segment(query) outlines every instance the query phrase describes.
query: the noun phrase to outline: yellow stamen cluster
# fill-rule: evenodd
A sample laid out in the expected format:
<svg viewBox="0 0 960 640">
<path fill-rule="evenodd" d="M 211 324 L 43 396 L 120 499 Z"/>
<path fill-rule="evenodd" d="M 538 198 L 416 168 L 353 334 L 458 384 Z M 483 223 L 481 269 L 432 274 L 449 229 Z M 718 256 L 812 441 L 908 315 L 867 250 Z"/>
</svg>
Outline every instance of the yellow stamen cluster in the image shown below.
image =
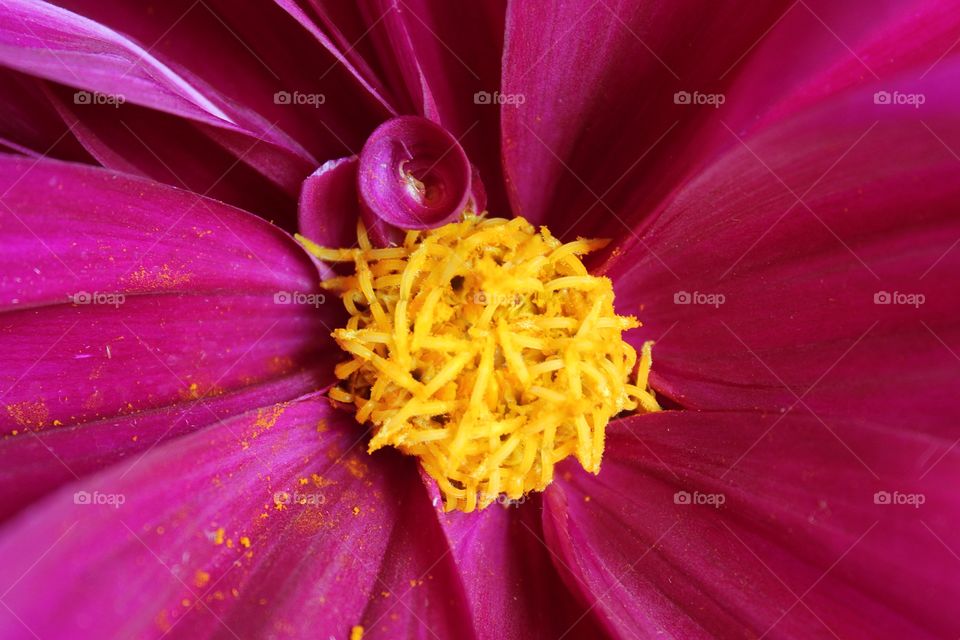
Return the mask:
<svg viewBox="0 0 960 640">
<path fill-rule="evenodd" d="M 610 279 L 589 275 L 579 256 L 606 245 L 606 241 L 580 239 L 564 245 L 541 226 L 539 232 L 521 217 L 510 220 L 465 215 L 462 221 L 431 230 L 408 232 L 401 247 L 373 248 L 360 225 L 358 249 L 324 249 L 301 237 L 302 244 L 324 261 L 354 263 L 354 274 L 325 280 L 323 287 L 340 295 L 351 318 L 332 335 L 351 358 L 335 367 L 340 384 L 330 390 L 331 399 L 355 405 L 357 420 L 374 428 L 369 451 L 390 445 L 419 458 L 425 471 L 438 482 L 447 510 L 483 508 L 505 496 L 513 500 L 548 486 L 557 463 L 573 454 L 589 472 L 599 472 L 607 421 L 624 410 L 660 411 L 646 380 L 651 366 L 651 343 L 644 344 L 638 364 L 636 351 L 620 337 L 623 331 L 640 325 L 634 317 L 617 316 L 613 308 L 614 295 Z M 637 365 L 635 385 L 627 381 Z"/>
</svg>

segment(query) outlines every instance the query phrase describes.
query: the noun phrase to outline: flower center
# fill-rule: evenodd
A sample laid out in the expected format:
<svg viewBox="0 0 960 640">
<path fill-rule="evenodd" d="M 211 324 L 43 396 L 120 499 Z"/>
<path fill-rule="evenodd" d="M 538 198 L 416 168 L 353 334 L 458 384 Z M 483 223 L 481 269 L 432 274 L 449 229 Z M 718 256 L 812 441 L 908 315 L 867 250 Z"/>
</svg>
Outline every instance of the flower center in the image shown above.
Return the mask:
<svg viewBox="0 0 960 640">
<path fill-rule="evenodd" d="M 624 410 L 657 411 L 661 409 L 648 385 L 652 343 L 645 343 L 640 355 L 622 339 L 622 332 L 640 325 L 634 317 L 616 316 L 611 280 L 589 275 L 579 256 L 604 246 L 608 241 L 583 239 L 563 244 L 542 227 L 537 231 L 525 219 L 484 218 L 468 213 L 461 220 L 432 230 L 408 231 L 402 246 L 374 248 L 360 224 L 358 249 L 324 249 L 301 237 L 301 242 L 323 261 L 354 263 L 354 274 L 325 280 L 323 287 L 339 294 L 350 316 L 345 327 L 334 331 L 333 337 L 350 358 L 334 369 L 340 383 L 329 391 L 332 400 L 355 405 L 357 420 L 374 428 L 369 452 L 390 445 L 419 458 L 424 470 L 438 483 L 447 510 L 484 508 L 504 496 L 515 500 L 532 491 L 542 491 L 551 482 L 557 462 L 574 455 L 586 470 L 598 474 L 603 453 L 605 429 L 610 419 Z M 635 383 L 628 381 L 636 365 Z"/>
</svg>

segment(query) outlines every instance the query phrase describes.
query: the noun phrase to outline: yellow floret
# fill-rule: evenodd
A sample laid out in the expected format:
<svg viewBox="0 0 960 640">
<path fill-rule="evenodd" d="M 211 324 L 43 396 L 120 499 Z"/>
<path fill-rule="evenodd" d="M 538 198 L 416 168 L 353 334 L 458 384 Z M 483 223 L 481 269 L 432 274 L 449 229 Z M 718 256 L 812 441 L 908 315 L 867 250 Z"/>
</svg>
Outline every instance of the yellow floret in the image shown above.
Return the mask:
<svg viewBox="0 0 960 640">
<path fill-rule="evenodd" d="M 648 381 L 652 342 L 644 344 L 640 355 L 622 339 L 622 332 L 640 325 L 634 316 L 616 316 L 611 280 L 590 275 L 579 257 L 607 243 L 583 239 L 563 244 L 542 227 L 539 231 L 522 218 L 509 220 L 466 215 L 461 221 L 423 232 L 408 232 L 402 247 L 372 248 L 361 225 L 359 249 L 327 249 L 301 238 L 305 247 L 323 260 L 353 263 L 354 274 L 327 279 L 322 286 L 340 295 L 350 315 L 347 325 L 332 334 L 350 359 L 335 368 L 340 384 L 329 391 L 331 399 L 355 405 L 358 420 L 374 427 L 369 452 L 390 445 L 419 458 L 425 471 L 437 481 L 447 510 L 471 511 L 488 506 L 503 495 L 515 500 L 532 491 L 541 491 L 552 481 L 555 464 L 573 454 L 587 471 L 598 473 L 603 452 L 605 427 L 611 418 L 624 411 L 660 411 Z M 636 365 L 635 385 L 628 381 Z"/>
</svg>

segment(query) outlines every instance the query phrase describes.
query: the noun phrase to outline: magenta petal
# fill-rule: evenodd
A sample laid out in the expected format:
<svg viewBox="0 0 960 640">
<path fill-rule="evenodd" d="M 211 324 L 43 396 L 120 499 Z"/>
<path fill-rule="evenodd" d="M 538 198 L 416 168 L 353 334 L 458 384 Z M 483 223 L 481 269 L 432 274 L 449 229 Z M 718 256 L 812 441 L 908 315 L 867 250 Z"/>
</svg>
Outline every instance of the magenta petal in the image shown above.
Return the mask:
<svg viewBox="0 0 960 640">
<path fill-rule="evenodd" d="M 125 412 L 113 417 L 56 428 L 25 431 L 20 424 L 17 428 L 19 437 L 6 436 L 0 439 L 0 458 L 5 461 L 0 471 L 0 520 L 5 520 L 13 514 L 37 501 L 55 488 L 117 463 L 131 466 L 147 451 L 161 442 L 178 437 L 234 415 L 274 402 L 287 401 L 327 384 L 319 371 L 298 371 L 285 375 L 276 375 L 259 383 L 204 397 L 197 390 L 195 399 L 186 391 L 183 398 L 171 404 L 146 410 Z"/>
<path fill-rule="evenodd" d="M 292 231 L 296 196 L 303 178 L 315 164 L 306 152 L 296 155 L 287 150 L 293 145 L 281 146 L 267 140 L 253 139 L 247 134 L 193 122 L 189 120 L 131 104 L 117 106 L 73 104 L 71 90 L 60 88 L 48 91 L 49 97 L 84 148 L 105 167 L 149 178 L 220 200 L 255 213 Z"/>
<path fill-rule="evenodd" d="M 837 94 L 871 84 L 878 90 L 889 90 L 901 84 L 903 75 L 912 80 L 933 71 L 947 57 L 956 53 L 952 48 L 960 25 L 960 5 L 954 0 L 923 0 L 906 5 L 895 0 L 873 3 L 868 13 L 854 3 L 812 2 L 787 14 L 776 30 L 763 40 L 753 53 L 749 62 L 745 61 L 728 98 L 735 111 L 725 110 L 724 119 L 729 123 L 742 123 L 745 128 L 761 128 L 768 123 L 805 110 Z M 793 62 L 787 67 L 782 63 L 787 54 Z M 851 51 L 843 43 L 855 45 Z"/>
<path fill-rule="evenodd" d="M 404 116 L 389 120 L 372 133 L 360 154 L 358 170 L 358 187 L 368 228 L 426 229 L 436 227 L 451 221 L 463 211 L 471 192 L 471 167 L 462 148 L 449 132 L 426 119 L 414 116 Z"/>
<path fill-rule="evenodd" d="M 699 159 L 697 142 L 688 143 L 699 122 L 695 117 L 679 119 L 673 93 L 684 88 L 713 93 L 731 80 L 716 80 L 774 24 L 789 2 L 750 3 L 626 2 L 613 3 L 534 0 L 508 4 L 502 92 L 506 101 L 501 107 L 503 160 L 513 211 L 537 223 L 547 222 L 558 235 L 573 236 L 579 233 L 618 235 L 633 227 Z M 678 158 L 677 149 L 691 148 L 691 155 Z"/>
<path fill-rule="evenodd" d="M 125 293 L 219 293 L 257 295 L 275 291 L 278 286 L 315 288 L 316 273 L 310 261 L 288 234 L 242 211 L 192 193 L 109 171 L 75 164 L 0 156 L 0 188 L 5 194 L 2 221 L 7 250 L 3 252 L 4 289 L 0 304 L 8 310 L 67 303 L 66 293 L 79 286 Z"/>
<path fill-rule="evenodd" d="M 402 12 L 418 63 L 435 105 L 437 122 L 453 133 L 476 166 L 490 197 L 490 209 L 493 215 L 508 216 L 510 211 L 506 195 L 500 148 L 500 106 L 485 98 L 501 88 L 501 78 L 506 2 L 445 3 L 426 0 L 404 0 Z"/>
<path fill-rule="evenodd" d="M 923 115 L 875 104 L 870 90 L 853 93 L 801 118 L 792 118 L 738 143 L 707 171 L 678 190 L 635 244 L 603 269 L 615 281 L 621 312 L 638 313 L 646 327 L 633 338 L 662 338 L 654 348 L 654 385 L 684 407 L 780 411 L 808 406 L 823 416 L 861 417 L 907 428 L 952 433 L 958 412 L 951 394 L 957 366 L 954 354 L 960 344 L 955 285 L 960 269 L 960 255 L 952 245 L 960 233 L 960 220 L 953 212 L 959 193 L 960 164 L 945 144 L 960 149 L 960 129 L 949 105 L 957 103 L 945 78 L 957 77 L 960 67 L 944 60 L 941 76 L 923 85 L 932 105 Z M 899 296 L 895 304 L 883 304 L 885 293 Z"/>
<path fill-rule="evenodd" d="M 50 103 L 44 88 L 44 82 L 11 69 L 0 68 L 0 146 L 0 151 L 12 151 L 35 157 L 42 155 L 56 159 L 91 162 L 90 156 L 70 133 L 68 127 Z"/>
<path fill-rule="evenodd" d="M 188 81 L 141 47 L 122 35 L 81 16 L 47 3 L 10 0 L 0 21 L 0 61 L 13 68 L 41 77 L 69 85 L 76 85 L 81 78 L 86 78 L 83 88 L 99 92 L 116 100 L 130 101 L 207 122 L 231 122 L 230 116 Z"/>
<path fill-rule="evenodd" d="M 312 35 L 359 84 L 391 115 L 398 115 L 396 105 L 392 104 L 389 91 L 379 80 L 358 51 L 371 45 L 367 37 L 373 29 L 362 25 L 353 40 L 348 40 L 341 30 L 347 21 L 354 20 L 359 26 L 362 20 L 358 15 L 354 6 L 343 3 L 332 3 L 326 8 L 317 7 L 318 0 L 312 0 L 313 10 L 303 7 L 295 0 L 275 0 L 277 5 L 285 11 L 303 28 Z M 332 17 L 335 12 L 336 18 Z"/>
<path fill-rule="evenodd" d="M 50 161 L 0 157 L 0 192 L 5 193 L 0 210 L 0 235 L 6 248 L 0 256 L 0 347 L 6 355 L 0 381 L 3 397 L 0 419 L 5 439 L 4 451 L 27 465 L 28 455 L 16 453 L 21 441 L 30 448 L 51 432 L 90 423 L 123 425 L 105 441 L 99 457 L 69 435 L 53 437 L 46 463 L 56 470 L 46 478 L 65 480 L 61 463 L 84 470 L 109 461 L 114 453 L 149 447 L 152 442 L 224 414 L 245 409 L 230 397 L 261 398 L 256 389 L 261 384 L 286 398 L 317 389 L 330 379 L 335 347 L 328 335 L 339 318 L 338 305 L 328 303 L 319 288 L 319 275 L 312 261 L 287 234 L 251 215 L 183 191 L 99 169 Z M 14 475 L 2 476 L 2 492 L 19 491 Z M 152 425 L 159 415 L 167 415 L 169 432 Z M 39 481 L 27 493 L 49 489 L 53 480 Z M 23 504 L 19 498 L 4 496 L 2 504 Z M 193 410 L 208 403 L 217 409 L 199 413 Z"/>
<path fill-rule="evenodd" d="M 169 0 L 161 5 L 144 5 L 117 0 L 63 0 L 74 10 L 152 47 L 158 57 L 204 81 L 213 93 L 223 96 L 235 115 L 251 129 L 261 131 L 266 139 L 282 131 L 320 161 L 350 152 L 351 146 L 359 149 L 365 137 L 387 113 L 384 107 L 331 55 L 287 13 L 271 1 L 259 2 L 253 7 L 228 0 L 205 0 L 201 5 L 188 0 Z"/>
<path fill-rule="evenodd" d="M 591 601 L 611 632 L 621 637 L 737 638 L 748 637 L 817 637 L 924 638 L 956 637 L 960 627 L 951 605 L 960 595 L 955 568 L 960 535 L 955 525 L 960 509 L 955 491 L 960 454 L 947 443 L 910 433 L 882 433 L 850 423 L 836 426 L 845 435 L 843 444 L 814 418 L 737 413 L 672 412 L 630 419 L 611 426 L 601 474 L 593 477 L 573 465 L 546 493 L 544 518 L 547 538 L 568 573 L 568 581 Z M 862 461 L 854 457 L 844 444 L 861 453 Z"/>
<path fill-rule="evenodd" d="M 498 105 L 477 99 L 484 93 L 491 94 L 499 89 L 503 39 L 505 2 L 454 4 L 408 0 L 402 3 L 380 0 L 346 3 L 335 0 L 312 0 L 308 2 L 281 0 L 280 4 L 293 15 L 374 92 L 389 102 L 396 113 L 422 115 L 442 125 L 458 139 L 476 164 L 491 195 L 494 210 L 499 216 L 509 213 L 504 190 L 500 158 Z"/>
<path fill-rule="evenodd" d="M 351 157 L 328 161 L 305 180 L 302 186 L 298 210 L 299 233 L 316 243 L 328 247 L 350 247 L 356 245 L 357 235 L 357 223 L 360 217 L 360 205 L 357 190 L 357 157 Z"/>
<path fill-rule="evenodd" d="M 429 89 L 424 82 L 405 27 L 402 15 L 405 8 L 389 0 L 362 0 L 356 3 L 347 3 L 325 0 L 310 0 L 306 2 L 278 0 L 279 4 L 293 16 L 376 96 L 383 101 L 394 114 L 427 114 L 433 112 Z"/>
<path fill-rule="evenodd" d="M 279 8 L 268 2 L 258 4 L 256 11 L 220 0 L 209 0 L 201 4 L 178 0 L 151 7 L 112 0 L 65 0 L 73 13 L 58 8 L 18 7 L 7 24 L 14 47 L 4 56 L 0 46 L 0 59 L 15 68 L 85 90 L 123 96 L 127 101 L 228 129 L 237 129 L 282 146 L 296 138 L 289 151 L 297 154 L 304 149 L 321 159 L 344 153 L 344 144 L 358 146 L 385 113 L 343 68 Z M 297 96 L 324 96 L 318 100 L 299 100 Z"/>
<path fill-rule="evenodd" d="M 392 454 L 368 457 L 355 442 L 362 432 L 352 419 L 331 409 L 324 397 L 269 406 L 231 419 L 151 451 L 135 465 L 121 464 L 51 495 L 22 518 L 7 525 L 0 537 L 0 584 L 7 608 L 0 609 L 0 635 L 6 638 L 25 635 L 24 625 L 45 638 L 159 637 L 169 631 L 172 638 L 267 637 L 282 628 L 289 637 L 347 638 L 353 625 L 365 625 L 368 638 L 395 637 L 401 629 L 430 628 L 443 637 L 465 637 L 463 605 L 438 528 L 418 519 L 431 509 L 411 461 Z"/>
<path fill-rule="evenodd" d="M 539 495 L 530 495 L 517 503 L 507 502 L 470 514 L 455 512 L 437 514 L 449 544 L 465 590 L 477 638 L 493 640 L 552 640 L 562 637 L 572 640 L 599 638 L 600 634 L 588 603 L 578 602 L 562 584 L 551 560 L 541 523 L 542 504 Z M 434 504 L 440 504 L 441 498 L 435 482 L 421 472 Z"/>
</svg>

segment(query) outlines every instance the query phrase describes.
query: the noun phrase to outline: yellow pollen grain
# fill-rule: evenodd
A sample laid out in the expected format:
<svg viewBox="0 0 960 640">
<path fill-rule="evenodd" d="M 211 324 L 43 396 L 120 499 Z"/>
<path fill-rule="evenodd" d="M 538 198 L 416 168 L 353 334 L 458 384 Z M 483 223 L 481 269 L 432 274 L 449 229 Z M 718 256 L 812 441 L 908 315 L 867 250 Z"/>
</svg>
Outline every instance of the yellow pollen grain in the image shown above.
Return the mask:
<svg viewBox="0 0 960 640">
<path fill-rule="evenodd" d="M 197 570 L 194 577 L 194 584 L 198 587 L 203 587 L 209 583 L 211 577 L 210 573 L 203 570 Z"/>
<path fill-rule="evenodd" d="M 352 627 L 349 640 L 362 640 L 364 633 L 364 626 L 356 625 Z"/>
<path fill-rule="evenodd" d="M 580 256 L 605 246 L 607 241 L 580 239 L 564 244 L 543 227 L 538 230 L 521 217 L 510 220 L 465 214 L 462 220 L 431 230 L 408 232 L 401 247 L 373 248 L 361 223 L 358 229 L 359 249 L 327 249 L 298 236 L 305 248 L 322 260 L 353 264 L 355 275 L 330 278 L 322 286 L 340 296 L 350 316 L 346 325 L 332 334 L 349 358 L 334 369 L 340 382 L 328 392 L 333 401 L 355 405 L 357 420 L 374 427 L 369 452 L 389 445 L 419 458 L 424 470 L 436 480 L 446 508 L 469 512 L 489 506 L 502 495 L 516 500 L 533 491 L 542 491 L 552 480 L 556 463 L 572 455 L 591 473 L 599 473 L 608 421 L 622 412 L 655 412 L 661 409 L 648 383 L 653 343 L 644 343 L 640 356 L 621 334 L 640 325 L 634 317 L 615 314 L 613 285 L 608 278 L 590 275 Z"/>
</svg>

